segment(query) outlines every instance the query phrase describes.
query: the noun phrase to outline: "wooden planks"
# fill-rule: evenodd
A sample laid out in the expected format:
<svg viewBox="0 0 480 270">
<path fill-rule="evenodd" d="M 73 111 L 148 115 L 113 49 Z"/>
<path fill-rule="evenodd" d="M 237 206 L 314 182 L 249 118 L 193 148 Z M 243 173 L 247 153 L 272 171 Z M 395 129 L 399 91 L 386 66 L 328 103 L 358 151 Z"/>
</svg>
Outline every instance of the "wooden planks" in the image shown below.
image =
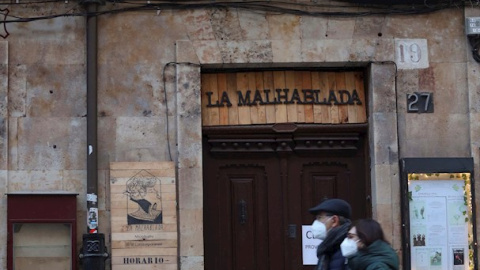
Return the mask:
<svg viewBox="0 0 480 270">
<path fill-rule="evenodd" d="M 309 123 L 332 124 L 363 123 L 367 122 L 363 73 L 358 71 L 329 72 L 319 71 L 308 71 L 284 70 L 282 71 L 259 71 L 231 73 L 210 73 L 202 74 L 202 120 L 204 126 L 241 125 L 269 124 L 280 123 Z"/>
<path fill-rule="evenodd" d="M 151 269 L 172 270 L 177 268 L 177 252 L 178 244 L 177 225 L 175 168 L 173 162 L 115 162 L 110 164 L 110 196 L 111 214 L 112 270 L 130 269 L 134 270 Z M 209 112 L 202 116 L 205 122 L 213 119 L 215 124 L 220 124 L 219 108 L 214 112 Z M 217 81 L 218 76 L 212 76 L 211 79 Z"/>
</svg>

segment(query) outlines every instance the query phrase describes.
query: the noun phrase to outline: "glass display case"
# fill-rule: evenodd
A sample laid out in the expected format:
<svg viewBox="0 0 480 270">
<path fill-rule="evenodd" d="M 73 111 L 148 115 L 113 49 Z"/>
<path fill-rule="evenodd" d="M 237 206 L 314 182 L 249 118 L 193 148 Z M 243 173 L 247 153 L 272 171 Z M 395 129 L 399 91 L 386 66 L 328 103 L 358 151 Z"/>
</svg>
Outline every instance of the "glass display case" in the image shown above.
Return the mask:
<svg viewBox="0 0 480 270">
<path fill-rule="evenodd" d="M 444 270 L 464 270 L 477 269 L 476 250 L 477 243 L 475 235 L 474 208 L 473 162 L 472 158 L 411 158 L 401 160 L 402 174 L 402 221 L 403 233 L 404 269 L 421 270 L 433 269 Z"/>
<path fill-rule="evenodd" d="M 13 223 L 13 269 L 29 269 L 42 270 L 47 269 L 70 270 L 72 265 L 71 242 L 71 225 L 67 223 Z"/>
<path fill-rule="evenodd" d="M 76 270 L 76 226 L 77 222 L 76 215 L 76 193 L 7 193 L 7 224 L 8 228 L 7 247 L 7 270 L 29 270 L 33 269 L 38 270 L 54 269 L 59 270 Z"/>
</svg>

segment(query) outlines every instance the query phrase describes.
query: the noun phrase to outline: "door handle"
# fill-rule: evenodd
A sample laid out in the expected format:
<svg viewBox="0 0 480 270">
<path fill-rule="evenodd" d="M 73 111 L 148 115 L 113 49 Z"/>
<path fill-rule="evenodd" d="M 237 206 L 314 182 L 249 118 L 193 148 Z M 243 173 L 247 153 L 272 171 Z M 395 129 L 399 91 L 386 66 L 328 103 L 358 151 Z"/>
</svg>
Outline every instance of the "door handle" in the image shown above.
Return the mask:
<svg viewBox="0 0 480 270">
<path fill-rule="evenodd" d="M 242 225 L 246 223 L 247 221 L 247 205 L 246 201 L 242 199 L 243 200 L 240 200 L 238 204 L 239 210 L 239 223 Z"/>
<path fill-rule="evenodd" d="M 296 224 L 289 224 L 288 227 L 288 234 L 289 238 L 295 239 L 296 237 Z"/>
</svg>

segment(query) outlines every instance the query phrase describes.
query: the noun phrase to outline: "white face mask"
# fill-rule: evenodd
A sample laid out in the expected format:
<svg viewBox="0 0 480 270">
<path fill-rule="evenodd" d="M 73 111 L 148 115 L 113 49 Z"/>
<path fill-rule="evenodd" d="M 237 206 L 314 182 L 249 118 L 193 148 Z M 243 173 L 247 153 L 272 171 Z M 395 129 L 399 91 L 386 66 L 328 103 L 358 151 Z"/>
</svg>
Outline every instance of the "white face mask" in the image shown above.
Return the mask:
<svg viewBox="0 0 480 270">
<path fill-rule="evenodd" d="M 326 238 L 327 234 L 327 229 L 325 225 L 321 222 L 317 220 L 315 220 L 312 225 L 311 228 L 314 238 L 323 240 Z"/>
<path fill-rule="evenodd" d="M 342 254 L 344 257 L 348 258 L 353 256 L 358 252 L 358 248 L 357 243 L 359 240 L 354 241 L 356 240 L 345 238 L 343 242 L 342 242 L 340 246 Z"/>
</svg>

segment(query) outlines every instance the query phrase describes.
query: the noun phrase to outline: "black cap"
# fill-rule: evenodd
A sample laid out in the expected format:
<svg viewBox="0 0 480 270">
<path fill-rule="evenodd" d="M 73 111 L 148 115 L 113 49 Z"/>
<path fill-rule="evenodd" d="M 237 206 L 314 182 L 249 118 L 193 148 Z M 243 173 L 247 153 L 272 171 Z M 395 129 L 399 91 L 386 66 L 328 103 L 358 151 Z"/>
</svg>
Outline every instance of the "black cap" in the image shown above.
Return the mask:
<svg viewBox="0 0 480 270">
<path fill-rule="evenodd" d="M 321 203 L 314 207 L 309 209 L 309 212 L 314 215 L 316 215 L 320 212 L 327 212 L 335 215 L 342 216 L 349 219 L 351 218 L 351 207 L 348 202 L 345 201 L 341 199 L 328 199 L 321 202 Z"/>
</svg>

